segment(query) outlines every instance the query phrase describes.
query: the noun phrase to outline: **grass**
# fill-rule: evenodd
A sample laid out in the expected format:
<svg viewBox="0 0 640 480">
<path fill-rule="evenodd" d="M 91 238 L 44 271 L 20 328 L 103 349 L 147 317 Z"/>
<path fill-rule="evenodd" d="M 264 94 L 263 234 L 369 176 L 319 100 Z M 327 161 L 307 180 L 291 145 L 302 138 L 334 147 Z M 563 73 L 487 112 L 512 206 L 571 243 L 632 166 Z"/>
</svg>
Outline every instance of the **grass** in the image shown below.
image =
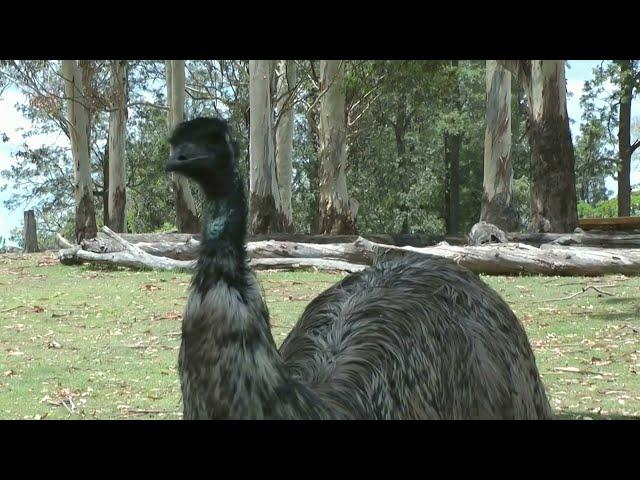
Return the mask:
<svg viewBox="0 0 640 480">
<path fill-rule="evenodd" d="M 68 419 L 181 418 L 181 402 L 176 368 L 182 310 L 186 299 L 189 275 L 185 273 L 61 266 L 52 253 L 30 255 L 0 254 L 0 419 Z M 515 311 L 527 330 L 553 408 L 560 418 L 640 418 L 640 278 L 619 276 L 596 278 L 564 277 L 482 277 L 500 293 Z M 339 274 L 303 272 L 260 272 L 260 277 L 271 313 L 275 340 L 280 344 L 307 304 L 314 296 L 341 278 Z M 587 285 L 614 295 L 604 295 Z"/>
</svg>

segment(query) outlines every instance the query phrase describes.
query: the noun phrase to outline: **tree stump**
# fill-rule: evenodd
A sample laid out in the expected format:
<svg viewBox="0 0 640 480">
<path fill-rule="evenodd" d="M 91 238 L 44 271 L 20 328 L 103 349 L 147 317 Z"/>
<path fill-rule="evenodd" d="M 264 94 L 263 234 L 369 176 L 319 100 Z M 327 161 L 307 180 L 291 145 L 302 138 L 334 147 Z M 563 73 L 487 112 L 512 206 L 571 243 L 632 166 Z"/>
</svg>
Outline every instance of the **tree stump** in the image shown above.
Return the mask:
<svg viewBox="0 0 640 480">
<path fill-rule="evenodd" d="M 24 253 L 38 252 L 37 233 L 35 215 L 33 210 L 28 210 L 24 212 L 24 224 L 23 228 L 24 246 Z"/>
</svg>

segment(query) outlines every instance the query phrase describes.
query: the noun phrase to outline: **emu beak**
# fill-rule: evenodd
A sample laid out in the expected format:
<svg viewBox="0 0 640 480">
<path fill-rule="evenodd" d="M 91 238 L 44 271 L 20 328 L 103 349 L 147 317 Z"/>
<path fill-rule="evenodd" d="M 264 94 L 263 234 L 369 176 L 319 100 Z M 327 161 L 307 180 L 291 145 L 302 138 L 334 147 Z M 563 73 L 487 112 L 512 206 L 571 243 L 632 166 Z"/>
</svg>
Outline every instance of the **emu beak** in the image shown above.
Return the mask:
<svg viewBox="0 0 640 480">
<path fill-rule="evenodd" d="M 183 161 L 179 160 L 178 161 L 179 154 L 178 152 L 174 150 L 171 154 L 169 159 L 165 167 L 166 172 L 171 172 L 179 170 L 180 164 Z"/>
</svg>

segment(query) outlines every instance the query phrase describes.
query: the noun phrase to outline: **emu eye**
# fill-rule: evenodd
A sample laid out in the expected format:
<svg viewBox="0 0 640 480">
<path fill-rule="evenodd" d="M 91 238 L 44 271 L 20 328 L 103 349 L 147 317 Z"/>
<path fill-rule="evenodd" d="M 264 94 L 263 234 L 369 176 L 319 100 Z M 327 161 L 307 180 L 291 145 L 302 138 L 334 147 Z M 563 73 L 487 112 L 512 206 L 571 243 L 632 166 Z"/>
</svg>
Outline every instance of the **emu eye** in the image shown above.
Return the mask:
<svg viewBox="0 0 640 480">
<path fill-rule="evenodd" d="M 187 160 L 187 157 L 184 155 L 179 155 L 177 159 L 179 161 L 183 161 Z"/>
</svg>

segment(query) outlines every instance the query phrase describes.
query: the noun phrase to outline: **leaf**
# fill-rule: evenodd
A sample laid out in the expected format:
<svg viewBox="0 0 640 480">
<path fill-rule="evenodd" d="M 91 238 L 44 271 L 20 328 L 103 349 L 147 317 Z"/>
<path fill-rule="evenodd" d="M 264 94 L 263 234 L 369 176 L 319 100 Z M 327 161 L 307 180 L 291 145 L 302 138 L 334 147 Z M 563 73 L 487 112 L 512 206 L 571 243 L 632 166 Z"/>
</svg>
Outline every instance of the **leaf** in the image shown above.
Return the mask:
<svg viewBox="0 0 640 480">
<path fill-rule="evenodd" d="M 143 285 L 142 289 L 146 291 L 154 291 L 162 289 L 159 286 L 150 284 L 145 284 L 147 285 Z"/>
<path fill-rule="evenodd" d="M 4 371 L 3 374 L 4 377 L 10 377 L 15 375 L 15 370 L 14 372 L 11 368 L 10 370 Z"/>
<path fill-rule="evenodd" d="M 528 325 L 532 324 L 534 320 L 532 315 L 528 314 L 526 314 L 522 319 L 522 323 Z"/>
<path fill-rule="evenodd" d="M 32 311 L 35 313 L 41 313 L 45 311 L 44 307 L 38 306 L 37 305 L 32 307 Z"/>
<path fill-rule="evenodd" d="M 49 342 L 48 342 L 47 346 L 51 349 L 61 349 L 62 347 L 57 341 L 53 340 Z"/>
</svg>

